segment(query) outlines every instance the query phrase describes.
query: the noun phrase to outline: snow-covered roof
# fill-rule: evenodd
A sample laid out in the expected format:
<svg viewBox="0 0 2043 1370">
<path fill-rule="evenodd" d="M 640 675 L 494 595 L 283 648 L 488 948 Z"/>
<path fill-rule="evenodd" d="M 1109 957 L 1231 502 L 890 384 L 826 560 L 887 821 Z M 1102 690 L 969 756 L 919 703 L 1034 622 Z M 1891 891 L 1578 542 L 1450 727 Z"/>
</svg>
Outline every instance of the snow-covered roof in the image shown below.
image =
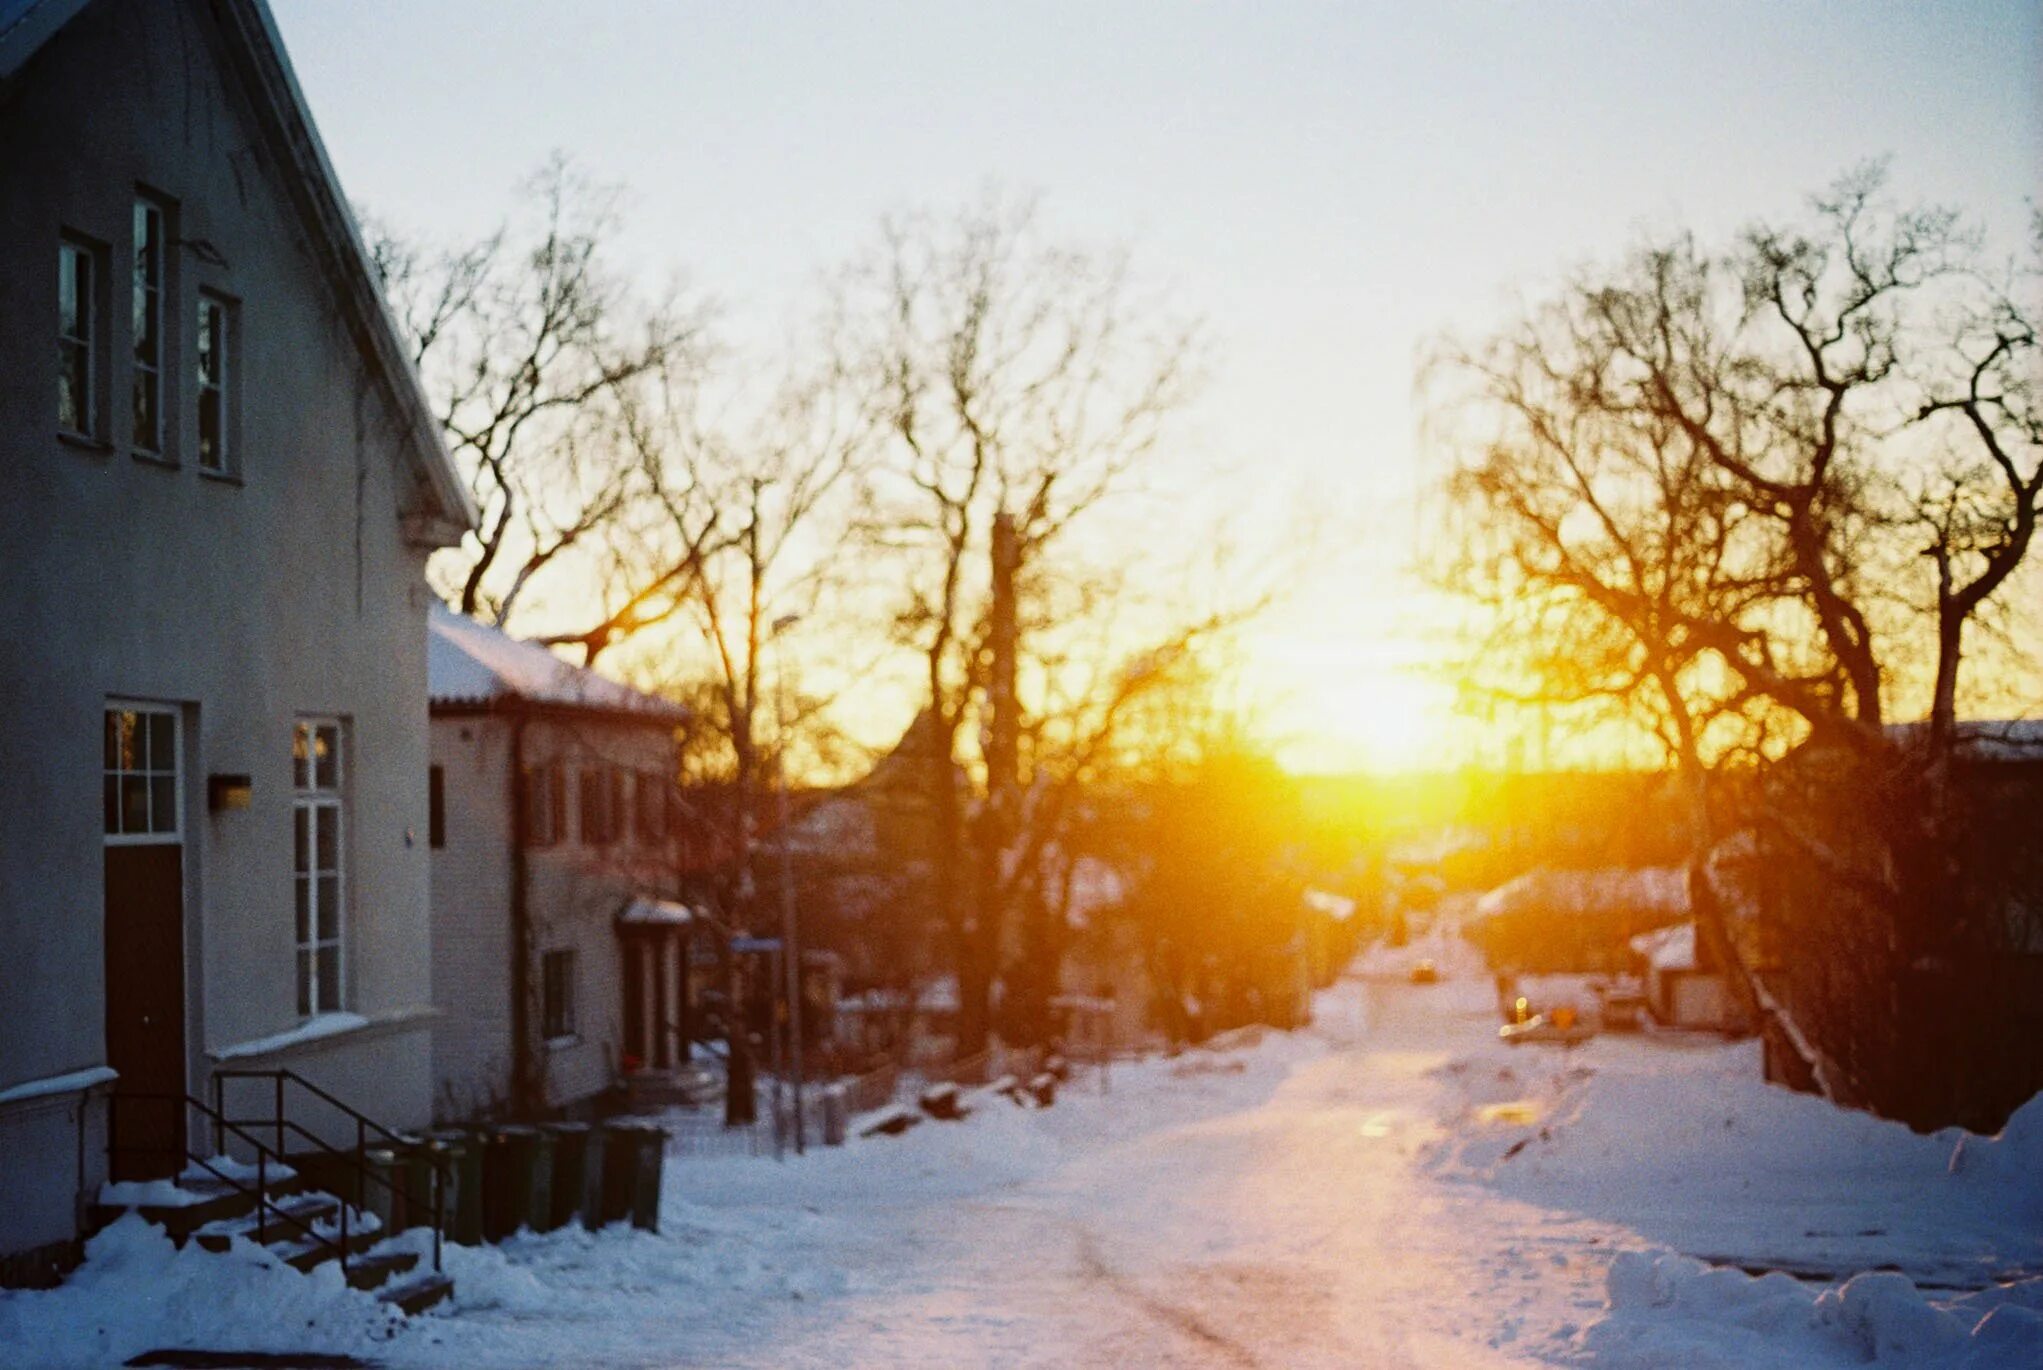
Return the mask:
<svg viewBox="0 0 2043 1370">
<path fill-rule="evenodd" d="M 1685 871 L 1677 867 L 1612 868 L 1584 870 L 1536 869 L 1490 891 L 1477 902 L 1475 913 L 1479 919 L 1491 918 L 1531 904 L 1584 914 L 1623 908 L 1644 912 L 1683 913 L 1688 907 Z"/>
<path fill-rule="evenodd" d="M 1692 970 L 1698 967 L 1695 923 L 1687 922 L 1643 933 L 1629 940 L 1631 949 L 1644 957 L 1653 968 L 1663 971 Z"/>
<path fill-rule="evenodd" d="M 561 708 L 643 715 L 650 720 L 678 722 L 689 717 L 685 707 L 629 687 L 587 669 L 569 664 L 543 645 L 521 640 L 436 604 L 429 616 L 428 663 L 429 700 L 435 705 L 488 705 L 515 701 Z"/>
<path fill-rule="evenodd" d="M 631 900 L 617 915 L 618 923 L 629 926 L 685 926 L 696 919 L 697 912 L 687 905 L 676 901 L 644 896 Z"/>
<path fill-rule="evenodd" d="M 2008 720 L 1964 720 L 1955 725 L 1956 753 L 1969 759 L 1992 761 L 2043 760 L 2043 718 Z M 1905 746 L 1925 735 L 1928 725 L 1923 722 L 1888 725 L 1885 732 L 1890 739 Z"/>
</svg>

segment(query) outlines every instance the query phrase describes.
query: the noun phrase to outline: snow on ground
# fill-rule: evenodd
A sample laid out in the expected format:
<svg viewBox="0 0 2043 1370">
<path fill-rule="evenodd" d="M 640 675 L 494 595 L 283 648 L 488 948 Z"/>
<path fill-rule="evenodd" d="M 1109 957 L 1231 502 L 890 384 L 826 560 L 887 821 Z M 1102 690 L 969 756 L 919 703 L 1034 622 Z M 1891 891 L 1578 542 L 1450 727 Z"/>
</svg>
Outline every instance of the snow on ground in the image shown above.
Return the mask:
<svg viewBox="0 0 2043 1370">
<path fill-rule="evenodd" d="M 1321 997 L 1313 1030 L 1243 1035 L 1231 1048 L 1115 1067 L 1108 1082 L 1068 1088 L 1048 1111 L 980 1097 L 968 1119 L 791 1158 L 671 1159 L 660 1232 L 566 1232 L 447 1254 L 457 1291 L 452 1309 L 401 1323 L 329 1272 L 307 1281 L 244 1249 L 226 1259 L 181 1252 L 135 1221 L 109 1230 L 65 1289 L 0 1296 L 0 1364 L 105 1364 L 154 1346 L 201 1345 L 350 1352 L 396 1366 L 936 1365 L 1467 1366 L 1533 1365 L 1835 1367 L 1869 1362 L 1960 1368 L 2043 1365 L 2043 1278 L 2043 1218 L 2043 1103 L 2032 1104 L 1999 1140 L 1924 1136 L 1762 1085 L 1749 1046 L 1609 1035 L 1574 1050 L 1497 1043 L 1493 987 L 1480 976 L 1414 987 L 1382 956 L 1377 978 L 1348 979 Z M 1447 940 L 1399 953 L 1465 971 L 1465 956 Z"/>
</svg>

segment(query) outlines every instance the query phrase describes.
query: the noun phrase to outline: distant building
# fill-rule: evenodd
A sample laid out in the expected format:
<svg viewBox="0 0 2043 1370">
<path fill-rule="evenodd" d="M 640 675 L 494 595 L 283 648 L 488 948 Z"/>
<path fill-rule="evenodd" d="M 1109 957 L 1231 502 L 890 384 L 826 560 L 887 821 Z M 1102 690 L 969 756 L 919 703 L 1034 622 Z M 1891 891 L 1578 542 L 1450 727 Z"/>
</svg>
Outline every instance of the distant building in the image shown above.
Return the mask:
<svg viewBox="0 0 2043 1370">
<path fill-rule="evenodd" d="M 1731 1033 L 1749 1031 L 1752 1024 L 1741 1008 L 1727 973 L 1703 956 L 1694 922 L 1685 922 L 1638 935 L 1630 940 L 1648 1011 L 1661 1025 Z"/>
<path fill-rule="evenodd" d="M 12 780 L 0 795 L 0 1278 L 42 1278 L 74 1255 L 86 1204 L 104 1178 L 171 1175 L 214 1140 L 198 1106 L 223 1068 L 289 1068 L 394 1127 L 422 1126 L 431 1114 L 424 560 L 467 529 L 474 515 L 421 394 L 267 8 L 255 0 L 0 0 L 0 441 L 11 481 L 0 514 L 0 752 Z M 109 1129 L 108 1094 L 122 1095 L 118 1130 Z"/>
<path fill-rule="evenodd" d="M 1483 895 L 1464 929 L 1496 969 L 1527 973 L 1614 972 L 1626 969 L 1634 936 L 1684 920 L 1689 912 L 1684 871 L 1671 867 L 1574 870 L 1540 869 L 1527 873 Z"/>
<path fill-rule="evenodd" d="M 433 999 L 443 1014 L 434 1036 L 435 1112 L 443 1119 L 581 1110 L 632 1077 L 673 1072 L 684 1062 L 694 1008 L 684 962 L 702 916 L 681 898 L 675 856 L 687 828 L 676 790 L 678 735 L 687 710 L 567 663 L 547 649 L 435 606 L 430 623 Z"/>
</svg>

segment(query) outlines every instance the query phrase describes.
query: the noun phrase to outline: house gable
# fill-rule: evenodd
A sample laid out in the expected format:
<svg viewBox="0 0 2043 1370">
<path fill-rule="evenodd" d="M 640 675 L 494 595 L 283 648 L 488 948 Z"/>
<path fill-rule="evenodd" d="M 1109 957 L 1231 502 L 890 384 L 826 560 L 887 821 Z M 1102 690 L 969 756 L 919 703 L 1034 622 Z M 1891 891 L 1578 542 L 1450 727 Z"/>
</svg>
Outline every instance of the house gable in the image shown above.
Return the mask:
<svg viewBox="0 0 2043 1370">
<path fill-rule="evenodd" d="M 230 92 L 257 139 L 273 173 L 271 179 L 298 221 L 303 247 L 308 251 L 382 402 L 394 416 L 392 443 L 402 462 L 400 515 L 405 539 L 420 547 L 451 546 L 478 521 L 475 507 L 447 452 L 400 335 L 388 312 L 371 264 L 287 57 L 273 17 L 262 0 L 190 0 L 181 16 L 181 29 L 202 28 L 208 41 L 178 46 L 185 79 L 195 90 L 207 84 L 187 70 L 195 51 L 210 52 L 220 69 L 220 86 Z M 81 19 L 113 24 L 135 15 L 132 0 L 123 15 L 121 0 L 0 0 L 0 125 L 4 125 L 19 86 L 34 79 L 36 57 Z"/>
</svg>

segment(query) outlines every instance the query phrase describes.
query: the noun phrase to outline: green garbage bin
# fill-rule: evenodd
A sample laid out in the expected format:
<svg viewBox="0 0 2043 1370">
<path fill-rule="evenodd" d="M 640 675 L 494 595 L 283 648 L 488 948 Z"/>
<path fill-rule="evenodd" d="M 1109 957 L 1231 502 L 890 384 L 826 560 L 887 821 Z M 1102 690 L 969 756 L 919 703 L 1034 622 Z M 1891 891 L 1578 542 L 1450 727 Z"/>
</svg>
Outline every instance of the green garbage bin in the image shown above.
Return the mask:
<svg viewBox="0 0 2043 1370">
<path fill-rule="evenodd" d="M 398 1177 L 400 1167 L 397 1154 L 388 1148 L 370 1148 L 361 1153 L 368 1176 L 362 1187 L 363 1207 L 376 1218 L 383 1233 L 395 1232 L 399 1210 L 391 1184 L 403 1182 Z"/>
<path fill-rule="evenodd" d="M 400 1193 L 397 1204 L 397 1231 L 432 1225 L 434 1218 L 434 1170 L 443 1153 L 438 1143 L 426 1138 L 406 1134 L 401 1137 L 402 1145 L 394 1148 L 397 1164 L 394 1178 Z M 444 1199 L 441 1212 L 444 1220 Z"/>
<path fill-rule="evenodd" d="M 550 1211 L 552 1139 L 531 1126 L 514 1124 L 494 1128 L 488 1135 L 484 1156 L 484 1196 L 483 1235 L 487 1241 L 501 1241 L 523 1228 L 536 1226 Z"/>
<path fill-rule="evenodd" d="M 661 1175 L 666 1139 L 665 1131 L 652 1124 L 638 1121 L 620 1121 L 605 1125 L 602 1218 L 605 1223 L 627 1219 L 635 1226 L 649 1231 L 657 1231 Z"/>
<path fill-rule="evenodd" d="M 601 1203 L 602 1155 L 601 1132 L 585 1122 L 556 1122 L 540 1126 L 551 1145 L 551 1182 L 549 1207 L 543 1221 L 534 1221 L 536 1230 L 552 1230 L 580 1219 L 592 1227 Z"/>
<path fill-rule="evenodd" d="M 483 1140 L 480 1135 L 457 1129 L 443 1129 L 428 1134 L 430 1139 L 439 1144 L 444 1163 L 443 1180 L 443 1206 L 446 1234 L 453 1241 L 466 1245 L 479 1244 L 482 1236 L 482 1158 Z"/>
</svg>

